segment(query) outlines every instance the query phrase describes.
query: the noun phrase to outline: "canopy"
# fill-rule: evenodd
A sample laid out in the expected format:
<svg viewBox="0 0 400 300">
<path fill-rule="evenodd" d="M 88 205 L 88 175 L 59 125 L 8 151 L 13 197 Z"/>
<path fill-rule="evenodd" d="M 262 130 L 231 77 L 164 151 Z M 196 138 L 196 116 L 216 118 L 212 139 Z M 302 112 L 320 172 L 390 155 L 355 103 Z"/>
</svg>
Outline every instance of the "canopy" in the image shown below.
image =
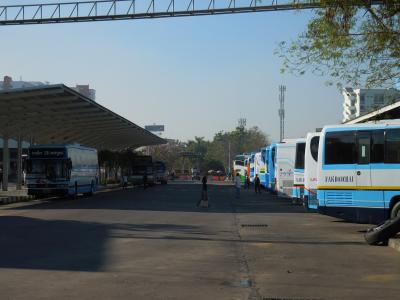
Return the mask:
<svg viewBox="0 0 400 300">
<path fill-rule="evenodd" d="M 55 85 L 45 85 L 38 87 L 33 87 L 0 91 L 0 133 L 3 137 L 14 138 L 22 136 L 25 141 L 31 139 L 40 144 L 60 144 L 77 143 L 98 149 L 118 150 L 165 143 L 165 140 L 157 136 L 113 112 L 103 106 L 68 87 L 62 84 Z"/>
</svg>

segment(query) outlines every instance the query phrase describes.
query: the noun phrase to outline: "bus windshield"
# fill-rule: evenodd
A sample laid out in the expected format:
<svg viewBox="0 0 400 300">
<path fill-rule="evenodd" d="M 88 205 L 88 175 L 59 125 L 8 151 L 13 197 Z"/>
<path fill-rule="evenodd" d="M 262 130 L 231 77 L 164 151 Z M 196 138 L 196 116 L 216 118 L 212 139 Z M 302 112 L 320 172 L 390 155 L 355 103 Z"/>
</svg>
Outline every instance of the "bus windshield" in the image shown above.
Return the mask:
<svg viewBox="0 0 400 300">
<path fill-rule="evenodd" d="M 237 166 L 244 166 L 244 162 L 242 161 L 235 161 L 234 165 L 235 164 Z"/>
<path fill-rule="evenodd" d="M 45 175 L 49 179 L 62 178 L 66 178 L 68 173 L 67 170 L 68 170 L 67 165 L 67 160 L 40 159 L 29 159 L 27 165 L 28 169 L 28 173 L 38 175 Z"/>
</svg>

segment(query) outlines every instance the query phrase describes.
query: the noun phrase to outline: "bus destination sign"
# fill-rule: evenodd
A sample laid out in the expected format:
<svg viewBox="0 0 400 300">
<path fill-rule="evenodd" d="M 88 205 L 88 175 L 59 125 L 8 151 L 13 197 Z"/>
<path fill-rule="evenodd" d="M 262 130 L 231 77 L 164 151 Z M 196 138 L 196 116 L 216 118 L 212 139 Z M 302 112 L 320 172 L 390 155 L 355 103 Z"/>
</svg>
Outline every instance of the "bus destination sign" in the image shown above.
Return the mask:
<svg viewBox="0 0 400 300">
<path fill-rule="evenodd" d="M 30 152 L 30 158 L 63 158 L 65 155 L 65 149 L 48 149 L 45 148 L 41 149 L 31 149 Z"/>
</svg>

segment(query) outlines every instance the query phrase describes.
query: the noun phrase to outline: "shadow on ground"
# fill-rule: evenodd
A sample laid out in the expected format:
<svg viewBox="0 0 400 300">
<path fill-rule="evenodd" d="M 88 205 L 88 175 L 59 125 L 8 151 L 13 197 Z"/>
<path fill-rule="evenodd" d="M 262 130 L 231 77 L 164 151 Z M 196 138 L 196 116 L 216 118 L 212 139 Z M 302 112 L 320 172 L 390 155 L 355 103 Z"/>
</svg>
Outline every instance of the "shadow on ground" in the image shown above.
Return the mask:
<svg viewBox="0 0 400 300">
<path fill-rule="evenodd" d="M 265 191 L 260 195 L 256 195 L 253 190 L 243 190 L 240 199 L 235 199 L 234 187 L 226 186 L 209 185 L 209 196 L 210 208 L 206 209 L 200 209 L 196 205 L 201 196 L 201 186 L 196 184 L 173 184 L 175 185 L 157 186 L 143 190 L 144 189 L 135 189 L 121 190 L 97 194 L 93 197 L 89 198 L 83 197 L 73 200 L 64 199 L 47 201 L 40 203 L 29 204 L 18 208 L 9 208 L 14 210 L 23 209 L 95 209 L 128 210 L 165 211 L 186 212 L 227 213 L 237 212 L 242 213 L 305 213 L 303 207 L 291 204 L 290 199 L 281 198 L 273 195 Z"/>
</svg>

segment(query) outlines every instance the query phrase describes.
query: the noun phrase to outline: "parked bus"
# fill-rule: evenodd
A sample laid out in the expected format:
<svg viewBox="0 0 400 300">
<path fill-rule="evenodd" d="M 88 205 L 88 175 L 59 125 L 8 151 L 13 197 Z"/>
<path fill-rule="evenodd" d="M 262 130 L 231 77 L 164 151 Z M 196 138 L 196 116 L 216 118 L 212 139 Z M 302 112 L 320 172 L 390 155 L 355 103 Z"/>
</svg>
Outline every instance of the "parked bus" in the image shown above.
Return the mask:
<svg viewBox="0 0 400 300">
<path fill-rule="evenodd" d="M 238 172 L 241 180 L 243 184 L 244 183 L 246 175 L 246 170 L 245 163 L 246 157 L 243 155 L 237 155 L 233 161 L 233 173 L 235 177 Z"/>
<path fill-rule="evenodd" d="M 268 168 L 268 162 L 269 146 L 261 149 L 261 159 L 262 163 L 264 166 L 264 172 L 260 172 L 260 181 L 262 186 L 264 186 L 264 188 L 268 188 L 269 177 Z"/>
<path fill-rule="evenodd" d="M 292 196 L 292 191 L 294 180 L 294 171 L 295 153 L 296 147 L 295 140 L 287 140 L 283 143 L 277 144 L 276 148 L 275 177 L 276 181 L 275 186 L 278 195 L 290 197 Z"/>
<path fill-rule="evenodd" d="M 252 182 L 253 184 L 255 175 L 254 170 L 255 163 L 254 162 L 255 157 L 255 153 L 251 153 L 248 160 L 248 172 L 251 184 Z"/>
<path fill-rule="evenodd" d="M 76 196 L 82 193 L 86 195 L 92 195 L 97 188 L 99 171 L 98 158 L 96 150 L 78 145 L 36 145 L 30 147 L 28 151 L 27 168 L 26 181 L 29 195 L 42 196 L 63 196 L 72 195 Z"/>
<path fill-rule="evenodd" d="M 154 168 L 154 170 L 155 182 L 163 184 L 167 184 L 168 180 L 168 174 L 165 163 L 161 161 L 155 161 L 153 166 Z"/>
<path fill-rule="evenodd" d="M 318 209 L 317 190 L 317 171 L 318 151 L 320 135 L 320 132 L 315 132 L 313 133 L 308 133 L 306 139 L 305 153 L 304 174 L 304 206 L 309 209 Z"/>
<path fill-rule="evenodd" d="M 304 188 L 304 173 L 305 151 L 305 143 L 306 143 L 305 139 L 298 139 L 296 142 L 295 156 L 294 177 L 294 182 L 293 186 L 292 195 L 293 201 L 298 203 L 303 202 Z"/>
<path fill-rule="evenodd" d="M 259 175 L 258 176 L 260 179 L 260 183 L 265 182 L 265 177 L 266 167 L 265 163 L 262 158 L 262 152 L 256 152 L 254 156 L 254 177 L 255 179 L 255 175 Z M 254 180 L 253 178 L 253 182 Z"/>
<path fill-rule="evenodd" d="M 275 165 L 276 159 L 276 148 L 277 144 L 273 143 L 267 148 L 268 150 L 267 163 L 267 169 L 268 185 L 268 190 L 271 192 L 275 193 L 276 191 Z"/>
<path fill-rule="evenodd" d="M 139 155 L 141 156 L 137 156 L 133 157 L 133 159 L 129 176 L 129 181 L 133 184 L 142 184 L 144 180 L 145 177 L 147 177 L 147 184 L 152 185 L 156 184 L 155 183 L 154 168 L 152 158 L 151 156 L 143 155 Z"/>
<path fill-rule="evenodd" d="M 377 223 L 389 218 L 400 216 L 400 120 L 376 124 L 341 125 L 324 127 L 320 138 L 318 158 L 318 194 L 319 208 L 323 213 L 340 218 L 363 223 Z"/>
</svg>

